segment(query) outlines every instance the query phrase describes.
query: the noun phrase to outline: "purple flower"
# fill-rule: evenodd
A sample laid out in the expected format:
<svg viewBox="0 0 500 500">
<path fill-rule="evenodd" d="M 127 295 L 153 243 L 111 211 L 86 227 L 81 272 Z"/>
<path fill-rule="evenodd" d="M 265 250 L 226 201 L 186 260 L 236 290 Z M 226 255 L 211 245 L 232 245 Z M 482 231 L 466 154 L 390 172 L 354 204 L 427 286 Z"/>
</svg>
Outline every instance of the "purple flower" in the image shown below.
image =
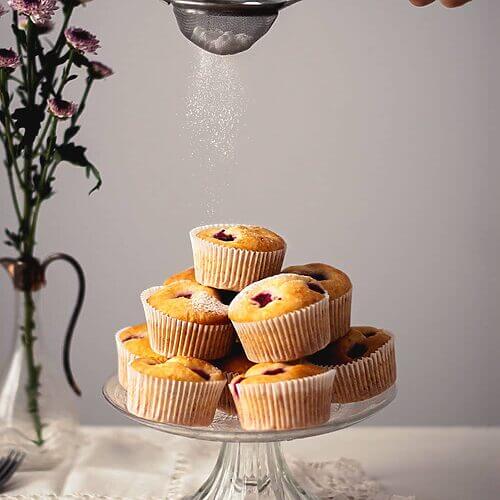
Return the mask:
<svg viewBox="0 0 500 500">
<path fill-rule="evenodd" d="M 76 50 L 83 53 L 96 53 L 98 48 L 100 47 L 98 39 L 92 34 L 88 31 L 81 28 L 71 27 L 66 29 L 64 33 L 68 44 Z"/>
<path fill-rule="evenodd" d="M 51 114 L 58 118 L 63 120 L 72 117 L 76 113 L 77 109 L 77 104 L 73 102 L 64 100 L 56 97 L 48 100 L 48 104 L 49 110 Z"/>
<path fill-rule="evenodd" d="M 0 18 L 8 12 L 6 8 L 1 4 L 0 5 Z"/>
<path fill-rule="evenodd" d="M 114 73 L 112 69 L 104 64 L 98 61 L 91 61 L 88 68 L 88 72 L 91 77 L 95 79 L 104 79 L 113 75 Z"/>
<path fill-rule="evenodd" d="M 58 8 L 56 0 L 8 0 L 9 5 L 20 14 L 23 14 L 31 18 L 34 24 L 42 24 L 50 21 L 55 12 Z"/>
<path fill-rule="evenodd" d="M 12 49 L 0 48 L 0 69 L 15 69 L 20 63 L 20 57 Z"/>
</svg>

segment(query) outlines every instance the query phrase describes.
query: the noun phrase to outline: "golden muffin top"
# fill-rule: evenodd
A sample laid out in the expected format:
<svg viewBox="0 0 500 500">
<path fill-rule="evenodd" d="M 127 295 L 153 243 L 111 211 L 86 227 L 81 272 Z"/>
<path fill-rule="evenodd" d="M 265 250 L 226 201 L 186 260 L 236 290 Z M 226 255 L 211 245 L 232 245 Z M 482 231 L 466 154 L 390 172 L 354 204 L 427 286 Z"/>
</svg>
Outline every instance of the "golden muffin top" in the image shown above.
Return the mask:
<svg viewBox="0 0 500 500">
<path fill-rule="evenodd" d="M 167 285 L 174 282 L 178 281 L 187 280 L 191 281 L 196 282 L 195 276 L 194 267 L 192 267 L 185 270 L 175 274 L 169 277 L 164 281 L 163 285 Z"/>
<path fill-rule="evenodd" d="M 229 307 L 229 316 L 231 320 L 239 323 L 263 320 L 275 317 L 301 309 L 323 300 L 328 295 L 320 283 L 312 278 L 295 274 L 281 274 L 263 279 L 248 286 L 239 293 L 231 303 Z"/>
<path fill-rule="evenodd" d="M 180 381 L 193 382 L 222 381 L 226 379 L 221 371 L 209 363 L 205 361 L 189 357 L 177 356 L 164 361 L 148 358 L 140 358 L 134 361 L 130 364 L 130 368 L 140 373 L 158 378 Z"/>
<path fill-rule="evenodd" d="M 294 380 L 316 375 L 326 372 L 326 368 L 321 367 L 311 364 L 302 364 L 274 363 L 267 362 L 257 364 L 247 370 L 245 374 L 235 377 L 230 384 L 264 384 Z"/>
<path fill-rule="evenodd" d="M 151 357 L 161 359 L 166 359 L 157 354 L 151 349 L 147 333 L 147 325 L 144 323 L 123 329 L 118 335 L 119 338 L 124 348 L 131 354 L 138 357 Z"/>
<path fill-rule="evenodd" d="M 150 306 L 163 313 L 169 316 L 177 319 L 194 323 L 211 325 L 226 324 L 229 322 L 228 315 L 228 307 L 219 301 L 217 292 L 213 289 L 188 280 L 183 280 L 174 282 L 161 288 L 147 299 Z"/>
<path fill-rule="evenodd" d="M 270 252 L 284 249 L 286 245 L 285 241 L 277 234 L 263 227 L 246 225 L 219 225 L 201 229 L 194 234 L 197 237 L 215 244 L 227 247 L 258 252 Z"/>
<path fill-rule="evenodd" d="M 221 359 L 217 362 L 217 366 L 224 372 L 229 372 L 241 374 L 245 373 L 250 367 L 254 366 L 255 363 L 251 362 L 246 356 L 243 352 L 234 352 Z"/>
<path fill-rule="evenodd" d="M 321 283 L 328 293 L 331 299 L 336 299 L 344 295 L 352 289 L 352 284 L 350 279 L 344 272 L 329 265 L 320 263 L 311 263 L 309 264 L 288 267 L 281 272 L 286 273 L 293 273 L 312 277 Z"/>
<path fill-rule="evenodd" d="M 346 364 L 371 355 L 390 340 L 391 336 L 384 330 L 369 326 L 356 326 L 351 328 L 347 335 L 341 338 L 326 348 L 324 357 L 329 359 L 329 364 L 336 365 Z"/>
</svg>

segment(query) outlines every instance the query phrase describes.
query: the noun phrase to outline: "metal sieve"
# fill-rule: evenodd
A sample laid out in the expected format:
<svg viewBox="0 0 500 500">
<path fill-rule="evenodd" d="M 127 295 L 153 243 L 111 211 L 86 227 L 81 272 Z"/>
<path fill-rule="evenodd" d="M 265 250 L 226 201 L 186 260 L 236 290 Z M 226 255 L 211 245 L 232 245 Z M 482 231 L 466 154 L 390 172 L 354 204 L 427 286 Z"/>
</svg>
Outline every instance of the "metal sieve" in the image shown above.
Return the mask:
<svg viewBox="0 0 500 500">
<path fill-rule="evenodd" d="M 179 28 L 186 38 L 201 48 L 209 52 L 220 55 L 226 55 L 239 53 L 248 49 L 268 32 L 276 19 L 280 10 L 301 0 L 257 0 L 253 1 L 237 0 L 163 0 L 172 4 Z"/>
</svg>

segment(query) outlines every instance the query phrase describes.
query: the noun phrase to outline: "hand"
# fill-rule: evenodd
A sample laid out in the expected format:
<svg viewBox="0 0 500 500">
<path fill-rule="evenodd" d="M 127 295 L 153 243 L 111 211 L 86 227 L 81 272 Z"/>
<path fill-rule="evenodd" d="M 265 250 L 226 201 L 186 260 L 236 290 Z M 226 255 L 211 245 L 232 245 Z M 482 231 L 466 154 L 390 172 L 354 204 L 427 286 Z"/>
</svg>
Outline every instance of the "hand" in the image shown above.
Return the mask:
<svg viewBox="0 0 500 500">
<path fill-rule="evenodd" d="M 446 7 L 450 8 L 459 7 L 464 5 L 473 0 L 440 0 L 442 4 Z M 434 2 L 436 0 L 410 0 L 410 2 L 414 5 L 418 7 L 426 6 Z"/>
</svg>

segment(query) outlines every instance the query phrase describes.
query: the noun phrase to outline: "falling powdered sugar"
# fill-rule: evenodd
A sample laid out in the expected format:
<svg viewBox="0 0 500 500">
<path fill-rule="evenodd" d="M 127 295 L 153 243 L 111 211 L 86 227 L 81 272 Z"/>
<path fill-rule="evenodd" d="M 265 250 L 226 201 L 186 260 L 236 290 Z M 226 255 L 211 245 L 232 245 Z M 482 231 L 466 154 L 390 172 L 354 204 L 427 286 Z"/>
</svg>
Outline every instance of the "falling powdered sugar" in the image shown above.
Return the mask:
<svg viewBox="0 0 500 500">
<path fill-rule="evenodd" d="M 235 57 L 223 57 L 200 50 L 198 62 L 194 69 L 186 102 L 186 131 L 190 137 L 191 155 L 198 165 L 193 172 L 199 179 L 199 183 L 204 186 L 204 192 L 206 217 L 205 224 L 223 216 L 217 212 L 229 186 L 228 180 L 236 163 L 236 141 L 241 131 L 241 120 L 246 108 L 245 93 L 237 68 Z"/>
</svg>

